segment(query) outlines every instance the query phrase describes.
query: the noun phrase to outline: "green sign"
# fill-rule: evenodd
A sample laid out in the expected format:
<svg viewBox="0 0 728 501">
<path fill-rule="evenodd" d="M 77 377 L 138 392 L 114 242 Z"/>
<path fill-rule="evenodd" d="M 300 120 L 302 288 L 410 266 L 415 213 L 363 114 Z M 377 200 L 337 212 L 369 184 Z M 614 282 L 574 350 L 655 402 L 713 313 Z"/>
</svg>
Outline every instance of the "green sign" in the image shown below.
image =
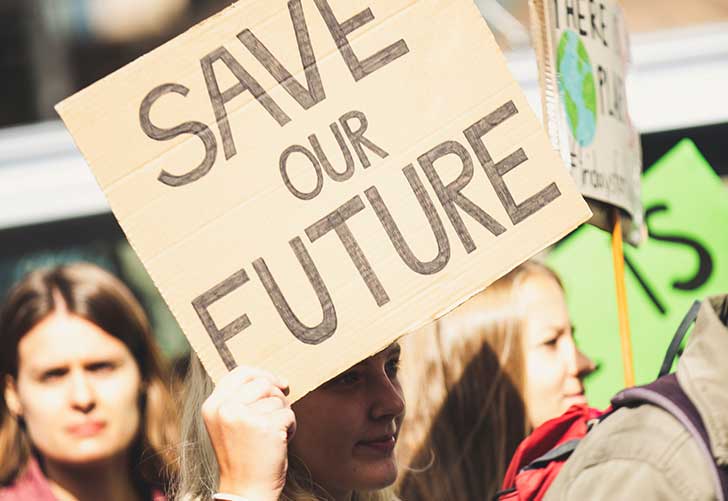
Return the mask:
<svg viewBox="0 0 728 501">
<path fill-rule="evenodd" d="M 636 379 L 637 385 L 649 382 L 656 377 L 667 347 L 678 325 L 694 300 L 714 294 L 728 292 L 728 193 L 722 182 L 691 141 L 683 140 L 652 167 L 642 179 L 645 215 L 650 237 L 640 248 L 625 247 L 625 270 Z M 598 407 L 606 406 L 611 396 L 624 386 L 611 249 L 610 235 L 591 226 L 583 226 L 550 255 L 549 264 L 562 276 L 579 346 L 600 365 L 599 371 L 587 380 L 587 395 L 591 404 Z"/>
</svg>

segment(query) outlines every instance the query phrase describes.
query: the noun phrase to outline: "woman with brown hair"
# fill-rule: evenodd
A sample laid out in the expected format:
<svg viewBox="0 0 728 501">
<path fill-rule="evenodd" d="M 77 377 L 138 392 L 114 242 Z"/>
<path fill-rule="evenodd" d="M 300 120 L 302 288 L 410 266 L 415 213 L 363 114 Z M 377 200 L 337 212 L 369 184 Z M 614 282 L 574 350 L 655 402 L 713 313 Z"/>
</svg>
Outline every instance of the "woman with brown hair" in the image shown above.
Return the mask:
<svg viewBox="0 0 728 501">
<path fill-rule="evenodd" d="M 492 498 L 499 488 L 510 459 L 518 445 L 533 428 L 564 412 L 573 404 L 586 404 L 582 382 L 583 377 L 594 370 L 593 363 L 576 348 L 562 287 L 558 277 L 543 265 L 527 261 L 456 309 L 424 329 L 401 340 L 405 357 L 401 375 L 405 396 L 410 403 L 397 451 L 400 464 L 407 467 L 399 486 L 399 493 L 404 500 L 463 501 Z"/>
<path fill-rule="evenodd" d="M 176 498 L 185 501 L 207 501 L 211 499 L 233 501 L 397 501 L 390 488 L 398 475 L 394 449 L 404 412 L 404 403 L 397 375 L 400 349 L 397 343 L 362 361 L 292 404 L 286 399 L 287 383 L 270 374 L 254 368 L 240 366 L 228 374 L 214 387 L 195 356 L 192 360 L 183 419 L 183 444 L 180 479 Z"/>
<path fill-rule="evenodd" d="M 30 273 L 10 291 L 0 314 L 0 379 L 3 385 L 0 406 L 0 500 L 71 501 L 144 501 L 164 498 L 161 493 L 174 471 L 174 449 L 177 429 L 172 400 L 166 386 L 162 360 L 152 337 L 146 316 L 130 291 L 112 275 L 93 265 L 79 263 Z"/>
</svg>

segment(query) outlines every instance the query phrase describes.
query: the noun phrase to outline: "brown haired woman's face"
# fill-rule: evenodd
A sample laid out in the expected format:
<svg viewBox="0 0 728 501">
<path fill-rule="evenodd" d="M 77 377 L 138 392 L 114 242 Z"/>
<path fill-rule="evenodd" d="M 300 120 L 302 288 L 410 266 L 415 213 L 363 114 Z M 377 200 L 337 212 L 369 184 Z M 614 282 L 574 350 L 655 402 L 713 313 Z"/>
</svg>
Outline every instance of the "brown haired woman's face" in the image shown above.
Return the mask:
<svg viewBox="0 0 728 501">
<path fill-rule="evenodd" d="M 142 382 L 138 366 L 131 353 L 121 341 L 91 322 L 61 309 L 49 315 L 22 337 L 18 346 L 19 366 L 17 379 L 6 386 L 6 398 L 10 410 L 24 419 L 31 442 L 46 460 L 66 464 L 88 464 L 116 457 L 127 452 L 140 427 L 139 396 Z"/>
<path fill-rule="evenodd" d="M 302 460 L 310 471 L 314 480 L 337 498 L 348 491 L 382 489 L 396 480 L 397 468 L 394 456 L 394 448 L 405 409 L 401 388 L 397 376 L 400 353 L 399 345 L 395 344 L 381 352 L 361 362 L 312 392 L 293 405 L 297 421 L 297 430 L 290 445 L 290 452 Z"/>
<path fill-rule="evenodd" d="M 525 295 L 526 315 L 526 322 L 524 335 L 526 370 L 525 400 L 530 422 L 534 426 L 538 426 L 549 419 L 559 416 L 572 405 L 586 403 L 582 378 L 594 369 L 594 365 L 575 345 L 572 329 L 563 291 L 558 283 L 551 276 L 539 274 L 530 277 L 525 281 L 519 293 Z"/>
</svg>

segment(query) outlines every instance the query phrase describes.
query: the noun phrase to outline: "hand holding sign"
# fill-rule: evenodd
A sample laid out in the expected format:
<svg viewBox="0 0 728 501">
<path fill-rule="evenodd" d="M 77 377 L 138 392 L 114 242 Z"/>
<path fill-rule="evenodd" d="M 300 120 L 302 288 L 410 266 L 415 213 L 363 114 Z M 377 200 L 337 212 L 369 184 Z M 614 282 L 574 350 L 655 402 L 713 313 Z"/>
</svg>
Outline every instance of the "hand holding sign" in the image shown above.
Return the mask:
<svg viewBox="0 0 728 501">
<path fill-rule="evenodd" d="M 285 483 L 287 466 L 287 444 L 289 437 L 295 433 L 295 417 L 283 392 L 287 390 L 287 385 L 274 376 L 259 370 L 242 366 L 226 375 L 203 404 L 202 413 L 209 436 L 215 452 L 220 471 L 219 491 L 243 496 L 248 499 L 277 501 Z"/>
<path fill-rule="evenodd" d="M 586 219 L 589 212 L 505 66 L 504 60 L 474 5 L 468 0 L 372 0 L 368 2 L 296 1 L 241 2 L 57 106 L 94 171 L 117 218 L 212 377 L 216 380 L 237 365 L 258 365 L 291 380 L 292 401 L 407 332 L 449 310 Z"/>
</svg>

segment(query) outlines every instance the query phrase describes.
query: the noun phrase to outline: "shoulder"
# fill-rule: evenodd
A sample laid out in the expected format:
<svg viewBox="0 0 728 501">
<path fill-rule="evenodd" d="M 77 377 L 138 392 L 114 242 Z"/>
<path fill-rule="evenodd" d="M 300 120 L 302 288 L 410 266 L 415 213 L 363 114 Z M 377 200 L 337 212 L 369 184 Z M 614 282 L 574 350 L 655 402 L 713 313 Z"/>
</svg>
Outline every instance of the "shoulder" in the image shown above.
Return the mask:
<svg viewBox="0 0 728 501">
<path fill-rule="evenodd" d="M 13 483 L 0 489 L 0 501 L 25 501 L 29 500 L 40 501 L 57 501 L 55 497 L 52 493 L 49 485 L 44 475 L 36 461 L 31 460 L 25 469 Z"/>
<path fill-rule="evenodd" d="M 676 419 L 661 409 L 646 404 L 636 408 L 622 408 L 601 423 L 585 438 L 565 465 L 552 485 L 545 499 L 549 501 L 585 499 L 597 500 L 608 499 L 638 499 L 642 501 L 665 500 L 712 500 L 714 495 L 710 474 L 707 468 L 703 466 L 704 460 L 691 436 Z"/>
</svg>

